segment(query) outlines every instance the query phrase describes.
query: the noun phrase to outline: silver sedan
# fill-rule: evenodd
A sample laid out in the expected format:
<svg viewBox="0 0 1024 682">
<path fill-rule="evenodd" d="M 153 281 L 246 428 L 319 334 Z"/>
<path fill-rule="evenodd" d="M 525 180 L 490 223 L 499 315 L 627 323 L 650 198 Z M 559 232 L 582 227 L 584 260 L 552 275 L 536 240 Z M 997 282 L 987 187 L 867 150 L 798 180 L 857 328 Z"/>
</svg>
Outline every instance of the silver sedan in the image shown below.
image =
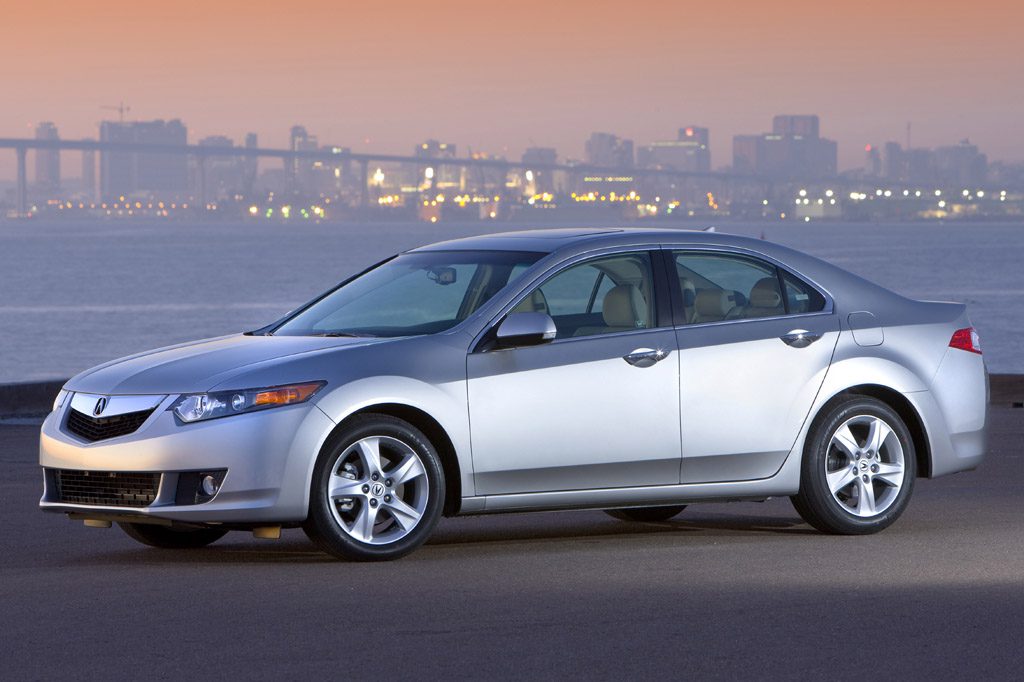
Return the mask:
<svg viewBox="0 0 1024 682">
<path fill-rule="evenodd" d="M 273 539 L 283 528 L 300 526 L 325 552 L 361 561 L 397 558 L 423 544 L 442 515 L 595 508 L 628 522 L 665 522 L 691 503 L 789 496 L 805 521 L 824 532 L 859 535 L 887 528 L 908 507 L 915 480 L 975 468 L 985 455 L 987 376 L 979 341 L 962 304 L 912 301 L 818 259 L 772 243 L 715 233 L 668 230 L 578 229 L 509 233 L 441 243 L 405 252 L 366 270 L 263 329 L 141 353 L 87 370 L 65 384 L 41 430 L 42 507 L 101 528 L 117 523 L 133 538 L 150 546 L 178 548 L 204 547 L 234 529 Z"/>
</svg>

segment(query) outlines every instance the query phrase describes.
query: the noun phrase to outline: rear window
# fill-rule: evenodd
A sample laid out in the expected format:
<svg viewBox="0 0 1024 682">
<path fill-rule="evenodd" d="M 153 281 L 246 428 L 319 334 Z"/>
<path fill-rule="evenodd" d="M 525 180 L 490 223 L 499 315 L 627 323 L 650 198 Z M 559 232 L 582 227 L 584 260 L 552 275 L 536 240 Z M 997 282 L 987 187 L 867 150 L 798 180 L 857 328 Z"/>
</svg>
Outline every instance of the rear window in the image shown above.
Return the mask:
<svg viewBox="0 0 1024 682">
<path fill-rule="evenodd" d="M 788 310 L 789 314 L 795 314 L 819 312 L 825 309 L 826 301 L 823 295 L 810 285 L 787 272 L 783 272 L 783 276 Z"/>
</svg>

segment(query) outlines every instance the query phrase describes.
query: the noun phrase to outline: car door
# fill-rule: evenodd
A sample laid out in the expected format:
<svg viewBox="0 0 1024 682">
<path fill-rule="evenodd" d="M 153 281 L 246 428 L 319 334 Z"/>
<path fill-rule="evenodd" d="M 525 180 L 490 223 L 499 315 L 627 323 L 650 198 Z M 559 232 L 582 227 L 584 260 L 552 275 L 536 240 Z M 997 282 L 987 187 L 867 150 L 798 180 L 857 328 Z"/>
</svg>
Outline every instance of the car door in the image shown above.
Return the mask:
<svg viewBox="0 0 1024 682">
<path fill-rule="evenodd" d="M 670 269 L 675 266 L 677 317 L 684 323 L 675 328 L 680 360 L 680 394 L 682 445 L 681 481 L 687 483 L 750 480 L 769 477 L 777 471 L 794 444 L 830 364 L 839 333 L 839 322 L 827 295 L 798 276 L 762 258 L 734 252 L 711 250 L 671 250 Z"/>
<path fill-rule="evenodd" d="M 668 305 L 668 277 L 655 278 L 653 254 L 644 250 L 601 255 L 568 265 L 522 296 L 512 310 L 550 313 L 558 331 L 556 339 L 543 345 L 471 352 L 467 361 L 469 406 L 476 493 L 482 495 L 653 485 L 678 483 L 680 455 L 678 361 Z"/>
</svg>

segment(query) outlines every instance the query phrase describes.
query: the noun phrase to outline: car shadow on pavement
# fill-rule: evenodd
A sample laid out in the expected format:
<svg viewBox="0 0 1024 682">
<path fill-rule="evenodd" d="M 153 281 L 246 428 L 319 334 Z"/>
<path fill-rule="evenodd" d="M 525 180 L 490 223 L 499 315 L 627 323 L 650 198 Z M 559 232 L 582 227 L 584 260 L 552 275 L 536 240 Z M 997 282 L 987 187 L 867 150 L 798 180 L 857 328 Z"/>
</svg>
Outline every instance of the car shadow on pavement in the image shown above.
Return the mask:
<svg viewBox="0 0 1024 682">
<path fill-rule="evenodd" d="M 428 542 L 428 546 L 478 544 L 500 542 L 513 542 L 552 541 L 592 538 L 639 538 L 643 536 L 693 534 L 710 537 L 723 536 L 779 534 L 791 535 L 818 534 L 798 517 L 790 518 L 703 514 L 687 517 L 685 511 L 680 518 L 658 522 L 626 522 L 609 519 L 570 521 L 556 525 L 526 522 L 524 514 L 514 523 L 500 525 L 491 519 L 484 528 L 468 528 L 457 525 L 464 519 L 455 519 L 447 527 L 442 526 Z"/>
<path fill-rule="evenodd" d="M 661 522 L 624 522 L 590 515 L 588 519 L 574 514 L 518 514 L 486 517 L 466 517 L 444 520 L 424 547 L 413 553 L 410 557 L 429 560 L 432 551 L 453 548 L 488 547 L 490 553 L 502 545 L 508 545 L 511 552 L 521 552 L 523 544 L 552 547 L 560 543 L 583 540 L 632 541 L 670 537 L 700 537 L 718 540 L 749 536 L 769 537 L 813 535 L 819 534 L 797 518 L 742 516 L 722 514 L 695 514 Z M 326 563 L 335 561 L 297 531 L 286 531 L 282 539 L 275 541 L 253 541 L 241 532 L 230 534 L 217 544 L 198 550 L 163 550 L 134 546 L 108 551 L 96 551 L 87 557 L 68 557 L 67 565 L 117 566 L 125 564 L 159 566 L 182 564 L 203 565 L 228 564 L 288 564 Z"/>
</svg>

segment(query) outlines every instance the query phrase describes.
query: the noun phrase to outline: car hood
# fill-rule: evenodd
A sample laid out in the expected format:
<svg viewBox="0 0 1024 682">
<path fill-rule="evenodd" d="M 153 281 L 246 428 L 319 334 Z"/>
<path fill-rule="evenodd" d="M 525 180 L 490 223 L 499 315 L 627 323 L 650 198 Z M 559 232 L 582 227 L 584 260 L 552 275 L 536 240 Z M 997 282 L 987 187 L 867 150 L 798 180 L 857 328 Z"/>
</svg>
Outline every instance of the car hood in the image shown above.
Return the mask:
<svg viewBox="0 0 1024 682">
<path fill-rule="evenodd" d="M 207 391 L 240 373 L 248 366 L 275 360 L 284 360 L 301 354 L 332 349 L 367 345 L 390 340 L 369 338 L 247 335 L 240 334 L 177 345 L 129 356 L 95 367 L 72 378 L 66 385 L 67 390 L 110 395 L 125 394 L 175 394 Z"/>
</svg>

